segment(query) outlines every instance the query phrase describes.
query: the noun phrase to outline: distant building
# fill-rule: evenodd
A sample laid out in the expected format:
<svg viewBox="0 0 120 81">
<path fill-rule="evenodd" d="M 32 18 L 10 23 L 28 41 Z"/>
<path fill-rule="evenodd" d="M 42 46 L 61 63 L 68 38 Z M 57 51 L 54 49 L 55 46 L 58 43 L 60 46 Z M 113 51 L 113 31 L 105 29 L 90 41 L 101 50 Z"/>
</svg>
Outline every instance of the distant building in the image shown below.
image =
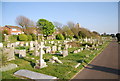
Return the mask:
<svg viewBox="0 0 120 81">
<path fill-rule="evenodd" d="M 23 31 L 22 33 L 22 28 L 21 28 L 17 26 L 13 26 L 7 25 L 3 27 L 0 27 L 1 32 L 2 31 L 7 30 L 8 32 L 8 34 L 12 35 L 16 35 L 24 33 Z"/>
</svg>

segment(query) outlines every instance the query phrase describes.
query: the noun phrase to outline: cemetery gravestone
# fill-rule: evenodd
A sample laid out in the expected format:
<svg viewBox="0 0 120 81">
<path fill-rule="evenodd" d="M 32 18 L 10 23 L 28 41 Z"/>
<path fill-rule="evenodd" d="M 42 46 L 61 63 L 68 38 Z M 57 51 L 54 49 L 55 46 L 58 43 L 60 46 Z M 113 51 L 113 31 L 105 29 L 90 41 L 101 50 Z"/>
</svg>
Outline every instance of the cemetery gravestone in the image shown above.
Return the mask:
<svg viewBox="0 0 120 81">
<path fill-rule="evenodd" d="M 3 47 L 3 43 L 0 43 L 0 47 L 2 48 Z"/>
<path fill-rule="evenodd" d="M 7 61 L 15 60 L 14 49 L 14 47 L 10 47 L 10 51 L 9 49 L 7 57 L 9 57 L 7 59 L 9 60 Z"/>
<path fill-rule="evenodd" d="M 65 49 L 63 51 L 63 57 L 69 56 L 68 55 L 68 51 L 69 50 Z"/>
<path fill-rule="evenodd" d="M 44 62 L 43 57 L 43 50 L 42 52 L 43 48 L 43 42 L 41 42 L 40 55 L 40 60 L 38 64 L 37 62 L 34 68 L 38 68 L 38 69 L 42 68 L 47 67 L 46 62 Z"/>
<path fill-rule="evenodd" d="M 26 57 L 26 50 L 19 50 L 19 58 Z"/>
<path fill-rule="evenodd" d="M 57 50 L 57 46 L 52 46 L 52 51 L 54 54 Z"/>
</svg>

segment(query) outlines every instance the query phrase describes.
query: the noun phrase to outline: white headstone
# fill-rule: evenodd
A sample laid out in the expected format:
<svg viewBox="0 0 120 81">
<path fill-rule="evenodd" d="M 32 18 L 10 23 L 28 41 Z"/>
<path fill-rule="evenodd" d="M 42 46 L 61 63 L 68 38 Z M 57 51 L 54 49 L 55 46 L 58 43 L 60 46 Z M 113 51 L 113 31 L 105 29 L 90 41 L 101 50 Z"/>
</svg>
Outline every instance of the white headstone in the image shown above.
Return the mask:
<svg viewBox="0 0 120 81">
<path fill-rule="evenodd" d="M 52 50 L 53 52 L 57 51 L 57 46 L 52 46 Z"/>
<path fill-rule="evenodd" d="M 3 47 L 3 43 L 0 43 L 0 47 Z"/>
<path fill-rule="evenodd" d="M 66 49 L 67 50 L 63 50 L 63 57 L 69 56 L 68 55 L 68 50 Z"/>
<path fill-rule="evenodd" d="M 26 57 L 26 50 L 20 50 L 19 53 L 19 58 Z"/>
</svg>

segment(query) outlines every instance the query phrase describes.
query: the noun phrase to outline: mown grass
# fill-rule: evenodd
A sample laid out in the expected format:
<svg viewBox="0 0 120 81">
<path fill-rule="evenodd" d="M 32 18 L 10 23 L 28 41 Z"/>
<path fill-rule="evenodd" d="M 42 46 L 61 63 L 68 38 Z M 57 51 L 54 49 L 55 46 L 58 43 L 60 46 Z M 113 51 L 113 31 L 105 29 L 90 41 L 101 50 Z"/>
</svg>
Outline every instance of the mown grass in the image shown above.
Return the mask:
<svg viewBox="0 0 120 81">
<path fill-rule="evenodd" d="M 32 71 L 41 73 L 57 77 L 60 79 L 69 79 L 73 77 L 82 67 L 88 63 L 98 54 L 104 49 L 109 42 L 104 43 L 102 46 L 100 46 L 96 47 L 100 50 L 93 50 L 93 52 L 90 51 L 92 50 L 85 50 L 81 52 L 74 54 L 70 52 L 76 49 L 79 49 L 77 48 L 70 48 L 69 51 L 69 55 L 65 57 L 62 57 L 62 55 L 46 54 L 43 55 L 44 60 L 47 62 L 48 67 L 47 67 L 40 69 L 34 69 L 34 66 L 36 62 L 36 60 L 39 60 L 39 56 L 35 57 L 37 56 L 30 55 L 29 53 L 27 53 L 27 57 L 23 58 L 20 59 L 20 57 L 19 59 L 17 54 L 15 58 L 16 58 L 16 59 L 12 61 L 10 61 L 10 63 L 14 63 L 18 65 L 18 68 L 8 71 L 4 72 L 2 72 L 2 79 L 21 79 L 17 77 L 16 77 L 12 74 L 15 74 L 13 73 L 21 69 L 24 69 Z M 57 56 L 63 63 L 64 64 L 55 63 L 53 64 L 48 62 L 51 57 L 52 59 L 52 56 Z M 73 67 L 79 63 L 81 63 L 82 59 L 83 60 L 87 63 L 83 63 L 77 68 L 75 68 Z M 84 56 L 89 55 L 91 56 L 87 58 Z M 33 58 L 35 59 L 32 59 Z"/>
</svg>

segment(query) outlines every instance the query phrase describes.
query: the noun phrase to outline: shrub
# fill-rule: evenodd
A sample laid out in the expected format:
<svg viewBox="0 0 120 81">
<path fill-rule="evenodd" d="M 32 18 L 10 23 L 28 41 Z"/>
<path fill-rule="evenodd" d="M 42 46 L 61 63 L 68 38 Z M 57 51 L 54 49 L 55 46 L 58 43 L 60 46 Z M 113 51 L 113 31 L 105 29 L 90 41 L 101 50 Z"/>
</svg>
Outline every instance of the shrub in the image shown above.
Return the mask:
<svg viewBox="0 0 120 81">
<path fill-rule="evenodd" d="M 37 38 L 35 34 L 31 34 L 33 42 L 34 41 L 37 39 Z"/>
<path fill-rule="evenodd" d="M 72 39 L 74 37 L 72 36 L 67 36 L 67 38 Z"/>
<path fill-rule="evenodd" d="M 27 35 L 28 41 L 32 41 L 32 36 L 31 35 Z"/>
<path fill-rule="evenodd" d="M 60 40 L 64 40 L 64 36 L 61 34 L 57 34 L 56 37 L 56 39 Z"/>
<path fill-rule="evenodd" d="M 3 34 L 4 34 L 8 35 L 8 33 L 9 35 L 8 30 L 3 30 Z"/>
<path fill-rule="evenodd" d="M 18 38 L 18 35 L 12 35 L 10 36 L 9 37 L 9 41 L 12 42 L 16 42 Z"/>
<path fill-rule="evenodd" d="M 0 33 L 0 42 L 3 42 L 5 37 L 2 33 L 1 31 Z"/>
<path fill-rule="evenodd" d="M 27 35 L 23 34 L 20 34 L 19 37 L 19 41 L 27 41 L 28 39 Z"/>
</svg>

